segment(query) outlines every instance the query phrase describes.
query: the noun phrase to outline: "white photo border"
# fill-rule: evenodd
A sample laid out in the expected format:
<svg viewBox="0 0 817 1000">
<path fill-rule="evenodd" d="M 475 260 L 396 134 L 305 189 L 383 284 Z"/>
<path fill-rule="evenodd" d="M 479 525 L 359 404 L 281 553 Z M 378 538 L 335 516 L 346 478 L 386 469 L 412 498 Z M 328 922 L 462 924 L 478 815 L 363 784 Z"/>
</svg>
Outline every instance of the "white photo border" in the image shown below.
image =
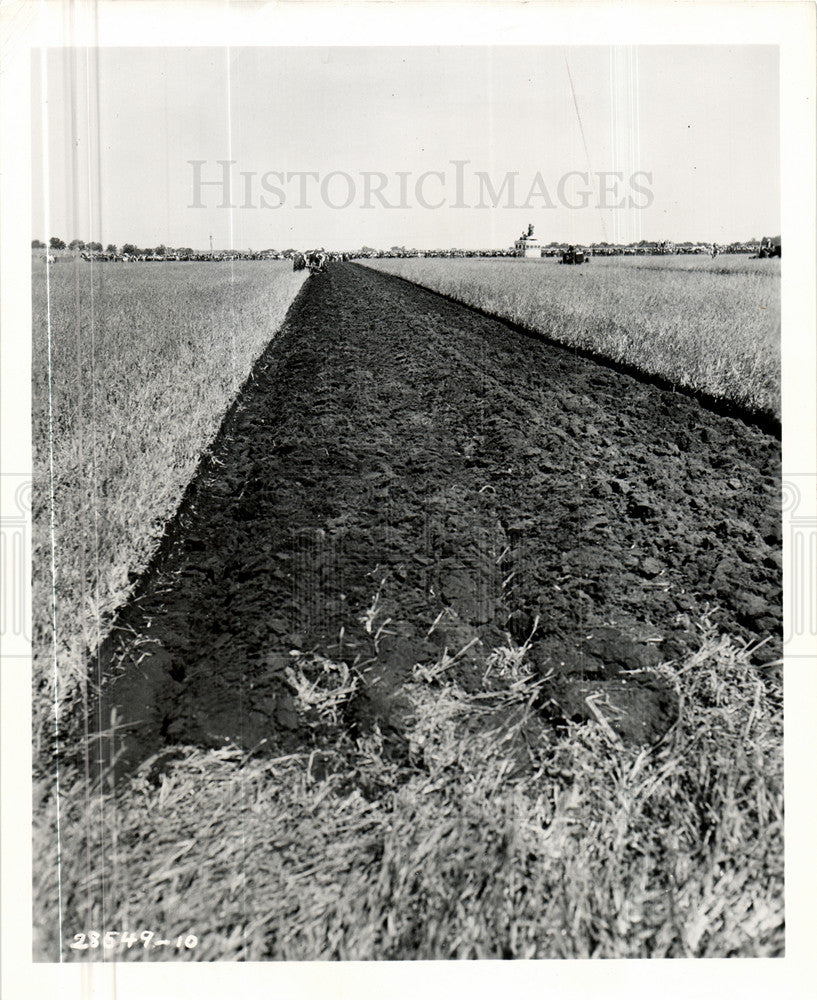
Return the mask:
<svg viewBox="0 0 817 1000">
<path fill-rule="evenodd" d="M 780 46 L 782 231 L 786 244 L 782 301 L 784 478 L 815 475 L 815 178 L 815 5 L 806 2 L 661 4 L 469 2 L 447 3 L 334 2 L 210 3 L 57 0 L 4 5 L 0 86 L 0 198 L 0 269 L 2 348 L 2 475 L 30 475 L 31 217 L 31 162 L 30 55 L 33 48 L 55 45 L 143 46 L 354 45 L 590 45 L 776 44 Z M 323 998 L 446 996 L 465 990 L 489 997 L 504 993 L 563 998 L 612 997 L 804 997 L 813 995 L 817 974 L 815 904 L 817 897 L 815 765 L 817 689 L 813 640 L 786 667 L 786 866 L 787 954 L 781 959 L 622 961 L 342 963 L 72 964 L 33 963 L 31 953 L 31 851 L 30 658 L 10 641 L 2 649 L 2 993 L 3 997 L 190 998 L 240 997 Z M 806 488 L 799 515 L 816 518 L 813 489 Z"/>
</svg>

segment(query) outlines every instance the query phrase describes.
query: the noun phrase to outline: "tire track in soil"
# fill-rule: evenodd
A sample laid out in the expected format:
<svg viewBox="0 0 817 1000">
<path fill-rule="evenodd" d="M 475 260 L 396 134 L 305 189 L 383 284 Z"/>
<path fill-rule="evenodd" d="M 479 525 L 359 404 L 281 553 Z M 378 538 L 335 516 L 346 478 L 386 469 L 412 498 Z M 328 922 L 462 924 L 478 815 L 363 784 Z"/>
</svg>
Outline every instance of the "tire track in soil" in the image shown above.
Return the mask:
<svg viewBox="0 0 817 1000">
<path fill-rule="evenodd" d="M 400 693 L 414 666 L 466 648 L 448 674 L 473 691 L 482 685 L 486 655 L 510 633 L 518 643 L 533 635 L 532 660 L 548 681 L 541 710 L 549 719 L 588 718 L 587 694 L 604 696 L 622 736 L 653 743 L 674 720 L 674 696 L 648 668 L 695 647 L 695 637 L 677 616 L 698 620 L 707 605 L 719 605 L 712 619 L 748 640 L 767 640 L 756 657 L 773 661 L 781 651 L 780 445 L 760 430 L 708 411 L 690 397 L 675 395 L 534 339 L 424 289 L 348 263 L 311 278 L 221 428 L 167 533 L 161 556 L 145 575 L 100 654 L 105 683 L 98 718 L 125 726 L 120 772 L 165 746 L 192 744 L 285 752 L 320 742 L 320 734 L 299 712 L 286 672 L 294 648 L 353 666 L 365 682 L 341 721 L 353 733 L 377 721 L 387 733 L 400 734 L 407 706 Z M 374 606 L 372 633 L 362 622 Z"/>
</svg>

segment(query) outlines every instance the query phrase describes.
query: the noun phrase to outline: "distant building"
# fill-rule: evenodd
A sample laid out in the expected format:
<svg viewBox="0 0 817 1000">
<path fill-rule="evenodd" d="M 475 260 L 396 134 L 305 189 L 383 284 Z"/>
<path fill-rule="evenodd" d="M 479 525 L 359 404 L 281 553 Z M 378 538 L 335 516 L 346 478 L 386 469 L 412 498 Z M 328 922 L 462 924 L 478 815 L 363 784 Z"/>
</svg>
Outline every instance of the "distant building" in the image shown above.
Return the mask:
<svg viewBox="0 0 817 1000">
<path fill-rule="evenodd" d="M 522 234 L 516 241 L 514 245 L 515 256 L 524 257 L 538 258 L 542 256 L 542 245 L 534 235 L 534 228 L 533 224 L 529 224 L 527 232 Z"/>
</svg>

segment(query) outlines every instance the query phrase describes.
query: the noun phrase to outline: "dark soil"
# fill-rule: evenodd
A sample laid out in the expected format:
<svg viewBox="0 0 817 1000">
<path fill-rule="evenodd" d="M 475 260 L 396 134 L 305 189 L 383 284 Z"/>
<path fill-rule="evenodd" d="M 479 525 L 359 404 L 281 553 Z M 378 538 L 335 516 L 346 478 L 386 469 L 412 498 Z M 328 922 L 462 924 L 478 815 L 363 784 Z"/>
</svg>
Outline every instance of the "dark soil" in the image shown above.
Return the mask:
<svg viewBox="0 0 817 1000">
<path fill-rule="evenodd" d="M 347 664 L 363 681 L 342 722 L 353 734 L 377 721 L 385 733 L 399 733 L 409 708 L 400 691 L 415 666 L 463 651 L 448 674 L 470 690 L 481 688 L 487 654 L 497 645 L 531 640 L 531 660 L 547 681 L 540 709 L 550 722 L 592 717 L 591 699 L 623 738 L 654 744 L 678 714 L 674 694 L 651 667 L 683 655 L 698 643 L 695 626 L 707 609 L 719 627 L 762 645 L 755 657 L 771 661 L 781 652 L 780 444 L 774 437 L 699 404 L 535 339 L 426 290 L 356 265 L 340 264 L 310 279 L 291 309 L 286 326 L 260 359 L 192 483 L 160 551 L 99 657 L 106 682 L 101 718 L 107 725 L 112 711 L 128 733 L 120 766 L 128 768 L 164 746 L 236 744 L 250 751 L 279 753 L 320 743 L 320 730 L 299 709 L 286 673 L 295 649 Z M 377 597 L 371 633 L 361 622 Z"/>
</svg>

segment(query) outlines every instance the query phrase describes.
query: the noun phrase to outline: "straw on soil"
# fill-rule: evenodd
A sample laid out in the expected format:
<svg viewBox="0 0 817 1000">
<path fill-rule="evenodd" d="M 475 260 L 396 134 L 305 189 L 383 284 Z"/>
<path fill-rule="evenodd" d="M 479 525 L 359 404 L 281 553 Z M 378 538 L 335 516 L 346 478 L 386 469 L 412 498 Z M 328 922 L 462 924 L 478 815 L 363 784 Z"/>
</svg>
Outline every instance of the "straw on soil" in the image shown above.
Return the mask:
<svg viewBox="0 0 817 1000">
<path fill-rule="evenodd" d="M 413 708 L 400 753 L 377 727 L 354 741 L 340 731 L 333 746 L 271 760 L 255 759 L 243 751 L 182 749 L 174 759 L 148 762 L 121 791 L 90 791 L 75 783 L 61 801 L 63 926 L 70 930 L 141 930 L 146 920 L 167 939 L 195 933 L 195 949 L 118 947 L 117 959 L 381 959 L 774 956 L 783 953 L 782 701 L 778 683 L 752 666 L 746 650 L 706 629 L 700 651 L 683 663 L 659 668 L 676 687 L 683 707 L 678 724 L 662 744 L 652 749 L 611 741 L 603 725 L 570 726 L 558 736 L 543 729 L 535 708 L 538 678 L 512 644 L 493 658 L 483 691 L 468 694 L 441 673 L 429 682 L 417 673 L 404 690 Z M 35 838 L 41 871 L 35 889 L 35 912 L 47 914 L 37 945 L 39 957 L 54 960 L 58 953 L 55 873 L 56 801 L 46 798 Z M 311 684 L 300 709 L 319 713 L 353 694 L 350 685 L 323 664 L 325 683 Z M 503 692 L 493 691 L 490 674 L 500 664 L 511 683 Z M 64 958 L 101 957 L 101 953 L 72 950 L 70 935 L 62 943 Z M 300 667 L 314 681 L 316 664 Z"/>
</svg>

